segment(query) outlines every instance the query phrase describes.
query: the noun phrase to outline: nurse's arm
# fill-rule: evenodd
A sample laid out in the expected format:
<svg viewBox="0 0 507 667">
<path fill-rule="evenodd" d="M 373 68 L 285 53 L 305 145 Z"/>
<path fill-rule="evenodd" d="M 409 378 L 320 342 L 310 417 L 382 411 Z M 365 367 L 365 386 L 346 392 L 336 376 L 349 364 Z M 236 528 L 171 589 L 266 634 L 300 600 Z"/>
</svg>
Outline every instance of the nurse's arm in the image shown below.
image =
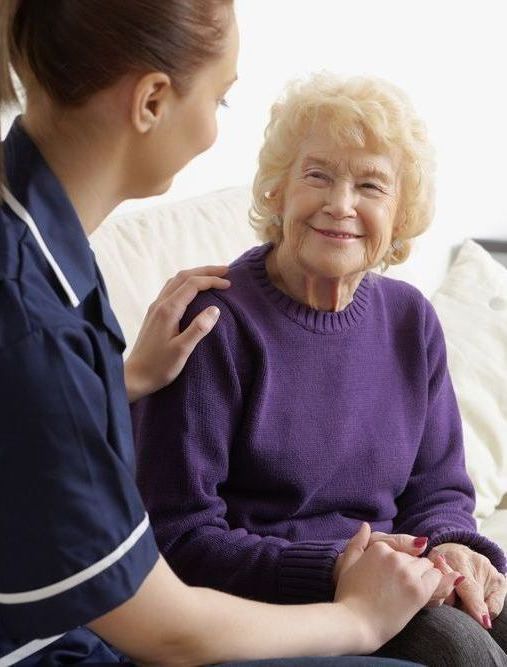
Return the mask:
<svg viewBox="0 0 507 667">
<path fill-rule="evenodd" d="M 346 607 L 339 603 L 324 603 L 295 606 L 268 604 L 244 600 L 209 589 L 188 587 L 175 576 L 161 556 L 136 594 L 128 601 L 90 624 L 90 629 L 141 665 L 198 665 L 252 658 L 266 658 L 353 653 L 367 648 L 363 630 Z"/>
</svg>

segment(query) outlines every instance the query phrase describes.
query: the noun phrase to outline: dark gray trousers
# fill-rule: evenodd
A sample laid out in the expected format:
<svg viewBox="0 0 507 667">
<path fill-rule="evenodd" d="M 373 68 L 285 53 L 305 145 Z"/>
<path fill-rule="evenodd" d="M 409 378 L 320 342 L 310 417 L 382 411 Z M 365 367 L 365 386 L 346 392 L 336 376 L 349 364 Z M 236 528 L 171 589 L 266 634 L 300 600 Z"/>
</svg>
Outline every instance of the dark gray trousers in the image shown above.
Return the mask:
<svg viewBox="0 0 507 667">
<path fill-rule="evenodd" d="M 468 615 L 458 609 L 444 605 L 438 608 L 425 609 L 418 613 L 400 633 L 381 648 L 375 655 L 413 661 L 432 667 L 507 667 L 507 605 L 506 603 L 500 616 L 492 622 L 493 627 L 492 631 L 487 631 Z"/>
<path fill-rule="evenodd" d="M 339 657 L 309 657 L 259 660 L 234 663 L 224 663 L 214 667 L 418 667 L 414 663 L 391 659 L 387 659 L 357 656 L 343 656 Z"/>
</svg>

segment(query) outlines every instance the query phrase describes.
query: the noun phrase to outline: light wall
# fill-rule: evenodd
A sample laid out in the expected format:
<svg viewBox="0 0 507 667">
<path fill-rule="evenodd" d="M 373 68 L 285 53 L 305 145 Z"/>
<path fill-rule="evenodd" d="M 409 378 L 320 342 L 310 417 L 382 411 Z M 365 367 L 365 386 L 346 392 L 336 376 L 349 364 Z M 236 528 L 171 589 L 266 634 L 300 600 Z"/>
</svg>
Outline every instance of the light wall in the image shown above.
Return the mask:
<svg viewBox="0 0 507 667">
<path fill-rule="evenodd" d="M 507 39 L 507 1 L 500 0 L 347 0 L 235 0 L 242 43 L 238 70 L 239 80 L 228 97 L 231 109 L 219 111 L 220 134 L 216 145 L 206 154 L 197 158 L 176 178 L 172 188 L 162 199 L 177 200 L 216 189 L 251 182 L 269 108 L 287 80 L 320 69 L 328 69 L 343 74 L 373 74 L 388 78 L 405 89 L 428 124 L 438 155 L 438 194 L 436 219 L 431 230 L 418 240 L 413 256 L 401 271 L 402 276 L 411 279 L 429 294 L 438 286 L 446 270 L 452 250 L 467 237 L 507 238 Z M 145 206 L 145 202 L 136 201 L 123 204 L 127 209 Z"/>
<path fill-rule="evenodd" d="M 177 177 L 167 198 L 180 199 L 210 190 L 251 182 L 269 108 L 287 80 L 321 68 L 344 74 L 372 74 L 388 78 L 405 89 L 427 123 L 438 154 L 438 188 L 437 213 L 433 226 L 417 243 L 412 257 L 399 273 L 415 282 L 428 294 L 438 286 L 446 270 L 451 252 L 466 237 L 507 238 L 507 2 L 503 0 L 347 0 L 235 0 L 242 42 L 239 65 L 239 80 L 229 95 L 230 110 L 219 111 L 220 135 L 215 147 L 192 163 Z"/>
</svg>

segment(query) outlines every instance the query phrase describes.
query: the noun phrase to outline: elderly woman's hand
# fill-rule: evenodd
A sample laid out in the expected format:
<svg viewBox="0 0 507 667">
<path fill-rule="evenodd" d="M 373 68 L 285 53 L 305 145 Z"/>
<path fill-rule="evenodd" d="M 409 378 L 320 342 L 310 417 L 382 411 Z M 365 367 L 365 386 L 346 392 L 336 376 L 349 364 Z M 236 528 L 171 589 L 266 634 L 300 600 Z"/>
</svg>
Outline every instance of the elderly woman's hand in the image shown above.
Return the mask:
<svg viewBox="0 0 507 667">
<path fill-rule="evenodd" d="M 460 599 L 461 605 L 465 611 L 487 629 L 491 629 L 491 618 L 496 618 L 503 608 L 507 591 L 507 581 L 505 576 L 497 571 L 488 559 L 481 554 L 475 552 L 465 545 L 452 543 L 445 543 L 436 547 L 430 552 L 429 557 L 434 563 L 442 554 L 450 569 L 459 571 L 466 578 L 456 587 L 455 592 L 445 599 L 446 604 L 453 606 L 456 602 L 456 596 Z"/>
<path fill-rule="evenodd" d="M 406 624 L 427 602 L 430 596 L 445 577 L 428 559 L 414 557 L 393 549 L 381 540 L 370 546 L 370 529 L 368 523 L 363 523 L 357 534 L 349 541 L 341 559 L 341 577 L 336 589 L 335 601 L 342 604 L 352 615 L 352 626 L 362 640 L 361 652 L 370 653 L 378 648 L 401 630 Z"/>
</svg>

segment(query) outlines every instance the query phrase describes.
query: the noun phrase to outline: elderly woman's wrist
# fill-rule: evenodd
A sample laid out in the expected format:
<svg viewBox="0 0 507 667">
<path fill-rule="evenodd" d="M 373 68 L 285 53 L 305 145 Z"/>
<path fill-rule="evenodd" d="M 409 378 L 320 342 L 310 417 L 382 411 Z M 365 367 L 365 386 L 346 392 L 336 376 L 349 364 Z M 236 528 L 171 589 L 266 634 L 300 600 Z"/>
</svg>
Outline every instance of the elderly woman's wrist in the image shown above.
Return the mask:
<svg viewBox="0 0 507 667">
<path fill-rule="evenodd" d="M 428 543 L 426 555 L 430 553 L 432 549 L 443 546 L 447 544 L 455 544 L 464 546 L 486 557 L 497 570 L 504 575 L 507 571 L 507 566 L 506 555 L 498 545 L 479 533 L 473 531 L 449 529 L 450 530 L 442 530 L 437 533 L 432 535 Z"/>
</svg>

